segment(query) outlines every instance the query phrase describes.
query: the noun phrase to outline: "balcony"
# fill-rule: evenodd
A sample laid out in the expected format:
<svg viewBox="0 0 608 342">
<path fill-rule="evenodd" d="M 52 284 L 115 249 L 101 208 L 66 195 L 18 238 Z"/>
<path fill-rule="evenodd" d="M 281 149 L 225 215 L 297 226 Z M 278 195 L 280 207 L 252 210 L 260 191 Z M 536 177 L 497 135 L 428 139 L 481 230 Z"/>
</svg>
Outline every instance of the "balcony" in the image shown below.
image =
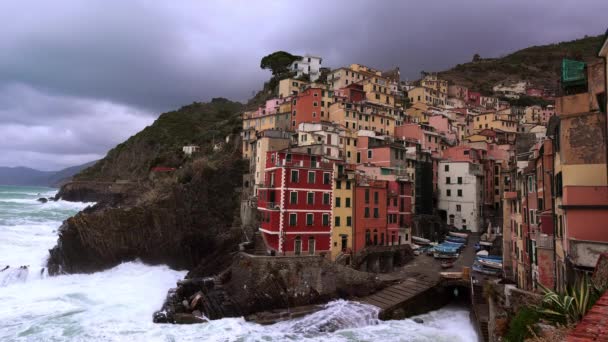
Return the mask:
<svg viewBox="0 0 608 342">
<path fill-rule="evenodd" d="M 307 161 L 303 160 L 297 161 L 289 161 L 282 159 L 283 160 L 278 160 L 275 164 L 276 167 L 296 167 L 316 169 L 325 169 L 329 170 L 333 169 L 333 163 L 316 161 Z"/>
<path fill-rule="evenodd" d="M 532 237 L 536 242 L 536 246 L 539 248 L 549 249 L 553 249 L 554 247 L 554 239 L 553 235 L 544 234 L 539 231 L 536 231 L 532 233 Z"/>
<path fill-rule="evenodd" d="M 258 208 L 263 208 L 271 210 L 280 210 L 280 206 L 279 203 L 275 202 L 271 202 L 262 200 L 258 200 L 257 205 L 258 203 Z"/>
<path fill-rule="evenodd" d="M 504 194 L 504 199 L 511 200 L 513 200 L 518 198 L 518 195 L 516 191 L 505 191 Z"/>
</svg>

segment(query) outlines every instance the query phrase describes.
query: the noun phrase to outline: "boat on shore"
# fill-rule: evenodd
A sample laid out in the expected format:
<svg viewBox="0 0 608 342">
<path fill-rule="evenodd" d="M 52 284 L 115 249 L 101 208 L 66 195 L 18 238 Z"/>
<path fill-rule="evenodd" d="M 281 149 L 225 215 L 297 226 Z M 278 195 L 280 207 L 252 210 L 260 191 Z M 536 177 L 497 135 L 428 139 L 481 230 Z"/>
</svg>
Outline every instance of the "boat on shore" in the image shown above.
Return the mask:
<svg viewBox="0 0 608 342">
<path fill-rule="evenodd" d="M 455 242 L 465 244 L 467 240 L 463 238 L 455 237 L 451 236 L 447 236 L 445 240 L 451 242 Z"/>
<path fill-rule="evenodd" d="M 411 238 L 413 242 L 417 244 L 418 245 L 428 245 L 432 242 L 428 239 L 422 238 L 423 237 L 412 236 Z"/>
<path fill-rule="evenodd" d="M 492 255 L 485 256 L 477 255 L 476 260 L 480 265 L 491 268 L 498 269 L 502 269 L 503 264 L 502 259 L 502 257 L 498 256 L 490 256 Z"/>
<path fill-rule="evenodd" d="M 484 274 L 494 276 L 499 276 L 502 272 L 502 270 L 493 268 L 486 267 L 482 265 L 477 261 L 472 266 L 473 271 Z"/>
<path fill-rule="evenodd" d="M 468 238 L 468 234 L 464 233 L 452 232 L 447 233 L 451 236 L 458 237 L 466 239 Z"/>
</svg>

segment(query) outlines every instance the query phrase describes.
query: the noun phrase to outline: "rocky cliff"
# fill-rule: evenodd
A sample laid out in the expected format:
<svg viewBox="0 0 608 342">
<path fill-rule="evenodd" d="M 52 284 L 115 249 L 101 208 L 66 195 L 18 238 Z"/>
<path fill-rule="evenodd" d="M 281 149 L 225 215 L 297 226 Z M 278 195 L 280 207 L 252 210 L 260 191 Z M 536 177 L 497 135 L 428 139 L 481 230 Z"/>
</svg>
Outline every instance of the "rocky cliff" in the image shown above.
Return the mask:
<svg viewBox="0 0 608 342">
<path fill-rule="evenodd" d="M 204 264 L 198 274 L 213 274 L 222 270 L 231 262 L 232 252 L 236 251 L 242 236 L 239 219 L 240 190 L 243 172 L 246 168 L 240 153 L 240 142 L 237 133 L 240 128 L 238 112 L 243 106 L 223 99 L 215 99 L 209 104 L 195 103 L 173 112 L 162 114 L 156 122 L 109 152 L 107 156 L 91 167 L 76 175 L 74 181 L 63 186 L 57 196 L 65 200 L 99 202 L 93 206 L 66 220 L 60 228 L 57 245 L 51 250 L 48 265 L 50 274 L 66 273 L 93 272 L 114 266 L 121 262 L 137 259 L 153 264 L 165 264 L 178 269 L 192 269 L 200 263 Z M 193 156 L 185 156 L 181 151 L 181 147 L 188 144 L 197 144 L 202 150 Z M 158 165 L 173 171 L 157 173 L 152 170 Z"/>
</svg>

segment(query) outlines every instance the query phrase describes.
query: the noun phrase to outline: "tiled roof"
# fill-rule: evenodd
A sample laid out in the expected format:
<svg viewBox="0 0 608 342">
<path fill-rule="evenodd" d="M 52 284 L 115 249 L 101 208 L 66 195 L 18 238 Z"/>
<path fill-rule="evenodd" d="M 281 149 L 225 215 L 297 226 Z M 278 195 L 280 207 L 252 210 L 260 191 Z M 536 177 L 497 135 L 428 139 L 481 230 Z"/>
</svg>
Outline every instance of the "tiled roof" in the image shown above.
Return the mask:
<svg viewBox="0 0 608 342">
<path fill-rule="evenodd" d="M 591 309 L 576 326 L 572 332 L 568 336 L 566 341 L 570 342 L 607 341 L 608 341 L 608 292 L 607 290 Z"/>
</svg>

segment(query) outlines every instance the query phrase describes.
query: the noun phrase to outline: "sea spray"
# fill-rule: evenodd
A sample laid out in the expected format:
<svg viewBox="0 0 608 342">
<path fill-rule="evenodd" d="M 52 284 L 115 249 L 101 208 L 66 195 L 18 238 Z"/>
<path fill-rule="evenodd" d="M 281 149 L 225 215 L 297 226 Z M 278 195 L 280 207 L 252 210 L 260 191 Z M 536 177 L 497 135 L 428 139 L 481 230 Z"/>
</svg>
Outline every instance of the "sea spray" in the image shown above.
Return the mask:
<svg viewBox="0 0 608 342">
<path fill-rule="evenodd" d="M 43 269 L 50 248 L 57 242 L 57 229 L 63 220 L 90 204 L 59 201 L 44 203 L 36 202 L 37 197 L 53 197 L 54 189 L 45 188 L 0 187 L 0 271 L 7 265 L 13 274 L 6 279 L 1 271 L 0 278 L 7 283 L 0 289 L 0 341 L 218 341 L 359 341 L 363 340 L 394 341 L 431 341 L 464 342 L 477 340 L 468 311 L 462 308 L 447 308 L 420 316 L 425 323 L 419 324 L 410 319 L 395 321 L 378 321 L 378 309 L 369 305 L 341 300 L 328 303 L 322 310 L 308 316 L 267 326 L 247 322 L 242 318 L 229 318 L 189 326 L 152 323 L 152 313 L 160 307 L 168 289 L 185 276 L 186 271 L 174 271 L 165 266 L 151 266 L 136 262 L 124 263 L 103 272 L 46 277 Z M 20 266 L 29 266 L 19 272 Z"/>
</svg>

